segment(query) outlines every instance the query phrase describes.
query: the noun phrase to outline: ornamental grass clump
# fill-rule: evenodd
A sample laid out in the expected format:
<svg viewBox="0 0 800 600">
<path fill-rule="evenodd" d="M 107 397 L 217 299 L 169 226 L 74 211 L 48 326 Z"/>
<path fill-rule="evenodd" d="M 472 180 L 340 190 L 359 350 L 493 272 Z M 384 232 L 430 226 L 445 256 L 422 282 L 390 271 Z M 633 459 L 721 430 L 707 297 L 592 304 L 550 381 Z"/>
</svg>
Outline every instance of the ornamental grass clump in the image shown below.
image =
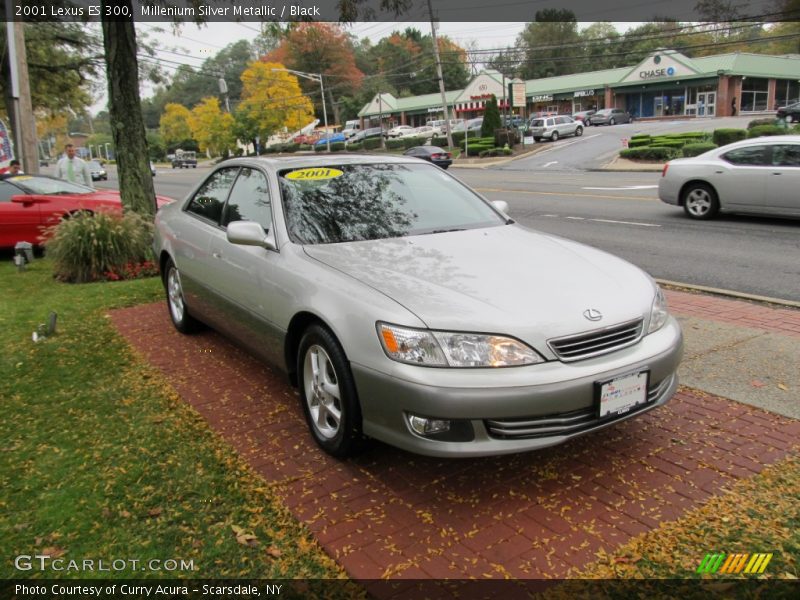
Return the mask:
<svg viewBox="0 0 800 600">
<path fill-rule="evenodd" d="M 154 264 L 152 247 L 153 235 L 153 224 L 136 213 L 128 212 L 123 215 L 109 212 L 83 212 L 72 215 L 46 231 L 45 244 L 47 256 L 53 259 L 55 277 L 61 281 L 79 283 L 110 279 L 114 280 L 129 277 L 139 277 L 156 271 L 148 268 L 142 269 L 136 266 Z"/>
</svg>

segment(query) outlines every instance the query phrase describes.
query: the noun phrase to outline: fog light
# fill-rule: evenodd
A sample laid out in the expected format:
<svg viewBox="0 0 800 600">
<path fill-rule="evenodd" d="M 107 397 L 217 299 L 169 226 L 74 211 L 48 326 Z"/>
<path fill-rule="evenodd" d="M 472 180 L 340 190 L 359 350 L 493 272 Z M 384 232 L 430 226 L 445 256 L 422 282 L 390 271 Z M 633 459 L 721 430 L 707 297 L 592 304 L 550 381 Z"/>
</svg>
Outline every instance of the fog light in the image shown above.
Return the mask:
<svg viewBox="0 0 800 600">
<path fill-rule="evenodd" d="M 429 435 L 446 432 L 450 430 L 451 423 L 449 420 L 425 418 L 414 415 L 409 415 L 408 418 L 412 430 L 420 435 Z"/>
</svg>

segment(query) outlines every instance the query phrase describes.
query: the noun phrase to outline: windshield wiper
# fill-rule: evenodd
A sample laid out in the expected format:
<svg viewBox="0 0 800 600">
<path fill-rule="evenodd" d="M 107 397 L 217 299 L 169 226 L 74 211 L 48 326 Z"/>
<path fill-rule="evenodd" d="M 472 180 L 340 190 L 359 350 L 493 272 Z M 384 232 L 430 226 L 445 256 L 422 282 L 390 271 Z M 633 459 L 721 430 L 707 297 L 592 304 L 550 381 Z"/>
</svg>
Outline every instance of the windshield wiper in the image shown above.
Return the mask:
<svg viewBox="0 0 800 600">
<path fill-rule="evenodd" d="M 434 234 L 450 232 L 464 231 L 467 229 L 463 228 L 452 228 L 450 229 L 439 229 L 428 232 L 428 234 Z"/>
</svg>

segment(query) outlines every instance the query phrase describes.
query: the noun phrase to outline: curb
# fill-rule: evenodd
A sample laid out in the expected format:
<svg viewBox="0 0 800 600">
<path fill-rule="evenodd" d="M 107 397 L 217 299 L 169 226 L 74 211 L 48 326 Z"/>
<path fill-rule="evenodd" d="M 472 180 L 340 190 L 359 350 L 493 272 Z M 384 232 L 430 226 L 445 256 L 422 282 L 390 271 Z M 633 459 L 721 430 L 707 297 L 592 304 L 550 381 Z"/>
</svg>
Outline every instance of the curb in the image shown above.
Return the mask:
<svg viewBox="0 0 800 600">
<path fill-rule="evenodd" d="M 642 172 L 662 172 L 665 163 L 641 163 L 619 158 L 618 156 L 599 168 L 589 169 L 593 171 Z"/>
<path fill-rule="evenodd" d="M 535 148 L 520 154 L 507 158 L 477 163 L 467 163 L 461 164 L 456 161 L 450 167 L 481 169 L 489 167 L 507 164 L 515 161 L 524 158 L 534 155 L 544 150 L 547 147 L 543 146 L 540 148 Z M 464 160 L 474 160 L 469 158 L 468 158 Z"/>
<path fill-rule="evenodd" d="M 672 288 L 698 292 L 766 304 L 770 304 L 790 308 L 800 308 L 800 302 L 734 291 L 706 286 L 690 284 L 655 278 L 655 281 L 661 285 L 668 286 Z"/>
</svg>

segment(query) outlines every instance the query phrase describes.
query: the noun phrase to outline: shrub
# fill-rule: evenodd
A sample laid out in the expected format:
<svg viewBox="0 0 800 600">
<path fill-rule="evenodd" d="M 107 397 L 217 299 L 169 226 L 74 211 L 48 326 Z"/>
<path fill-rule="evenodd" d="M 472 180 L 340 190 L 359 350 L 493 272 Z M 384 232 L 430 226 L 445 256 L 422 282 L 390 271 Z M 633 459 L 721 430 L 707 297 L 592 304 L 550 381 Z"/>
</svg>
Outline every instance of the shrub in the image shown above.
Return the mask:
<svg viewBox="0 0 800 600">
<path fill-rule="evenodd" d="M 747 136 L 747 131 L 743 129 L 722 128 L 714 130 L 712 138 L 714 143 L 719 146 L 721 146 L 745 139 Z"/>
<path fill-rule="evenodd" d="M 388 139 L 386 142 L 386 147 L 389 149 L 399 149 L 404 148 L 405 140 L 401 139 Z"/>
<path fill-rule="evenodd" d="M 330 143 L 331 151 L 341 151 L 345 149 L 345 142 L 339 141 L 337 142 Z"/>
<path fill-rule="evenodd" d="M 364 150 L 372 150 L 377 149 L 381 147 L 381 139 L 378 137 L 374 138 L 367 138 L 362 142 L 362 146 Z"/>
<path fill-rule="evenodd" d="M 480 152 L 486 150 L 490 150 L 495 147 L 492 145 L 488 145 L 484 143 L 477 144 L 467 144 L 467 151 L 469 155 L 474 156 L 479 155 Z"/>
<path fill-rule="evenodd" d="M 298 148 L 299 151 L 308 151 L 313 150 L 313 146 L 312 146 L 308 144 L 300 144 Z"/>
<path fill-rule="evenodd" d="M 466 133 L 464 131 L 452 132 L 452 138 L 454 145 L 458 146 L 459 145 L 463 145 Z"/>
<path fill-rule="evenodd" d="M 669 160 L 676 157 L 679 151 L 673 148 L 667 147 L 643 147 L 637 148 L 624 149 L 620 151 L 620 157 L 635 160 L 647 160 L 662 161 Z"/>
<path fill-rule="evenodd" d="M 686 144 L 686 140 L 674 139 L 655 139 L 651 142 L 650 147 L 659 147 L 678 148 L 682 148 Z"/>
<path fill-rule="evenodd" d="M 769 118 L 765 118 L 757 119 L 750 121 L 747 128 L 751 129 L 758 126 L 767 125 L 774 125 L 778 119 L 771 117 Z"/>
<path fill-rule="evenodd" d="M 685 145 L 682 149 L 682 157 L 690 157 L 697 156 L 711 150 L 715 149 L 717 146 L 716 144 L 709 142 L 704 142 L 700 143 L 690 143 Z"/>
<path fill-rule="evenodd" d="M 503 148 L 503 154 L 506 155 L 511 155 L 513 154 L 513 150 L 510 148 Z"/>
<path fill-rule="evenodd" d="M 427 140 L 424 137 L 417 136 L 411 137 L 403 138 L 403 148 L 407 149 L 425 144 Z"/>
<path fill-rule="evenodd" d="M 144 263 L 153 263 L 154 259 L 151 247 L 153 236 L 153 224 L 135 212 L 128 212 L 123 215 L 104 211 L 92 214 L 88 212 L 78 213 L 47 229 L 45 245 L 47 255 L 53 259 L 55 277 L 63 281 L 80 283 L 108 279 L 118 279 L 143 276 L 154 271 Z"/>
<path fill-rule="evenodd" d="M 787 132 L 784 128 L 776 125 L 758 125 L 749 129 L 747 137 L 752 138 L 766 136 L 783 135 Z"/>
<path fill-rule="evenodd" d="M 490 99 L 486 103 L 481 130 L 481 136 L 489 136 L 494 134 L 495 130 L 501 128 L 502 123 L 496 96 L 492 95 Z"/>
<path fill-rule="evenodd" d="M 300 145 L 296 143 L 286 143 L 288 144 L 284 144 L 281 150 L 282 152 L 293 153 L 299 150 L 300 149 Z"/>
<path fill-rule="evenodd" d="M 346 145 L 346 149 L 349 151 L 360 151 L 364 145 L 360 142 L 355 142 Z"/>
<path fill-rule="evenodd" d="M 327 150 L 327 144 L 314 144 L 313 148 L 315 152 L 322 152 Z"/>
<path fill-rule="evenodd" d="M 628 147 L 631 148 L 647 146 L 651 145 L 651 138 L 648 136 L 644 137 L 638 138 L 631 138 L 628 143 Z"/>
</svg>

